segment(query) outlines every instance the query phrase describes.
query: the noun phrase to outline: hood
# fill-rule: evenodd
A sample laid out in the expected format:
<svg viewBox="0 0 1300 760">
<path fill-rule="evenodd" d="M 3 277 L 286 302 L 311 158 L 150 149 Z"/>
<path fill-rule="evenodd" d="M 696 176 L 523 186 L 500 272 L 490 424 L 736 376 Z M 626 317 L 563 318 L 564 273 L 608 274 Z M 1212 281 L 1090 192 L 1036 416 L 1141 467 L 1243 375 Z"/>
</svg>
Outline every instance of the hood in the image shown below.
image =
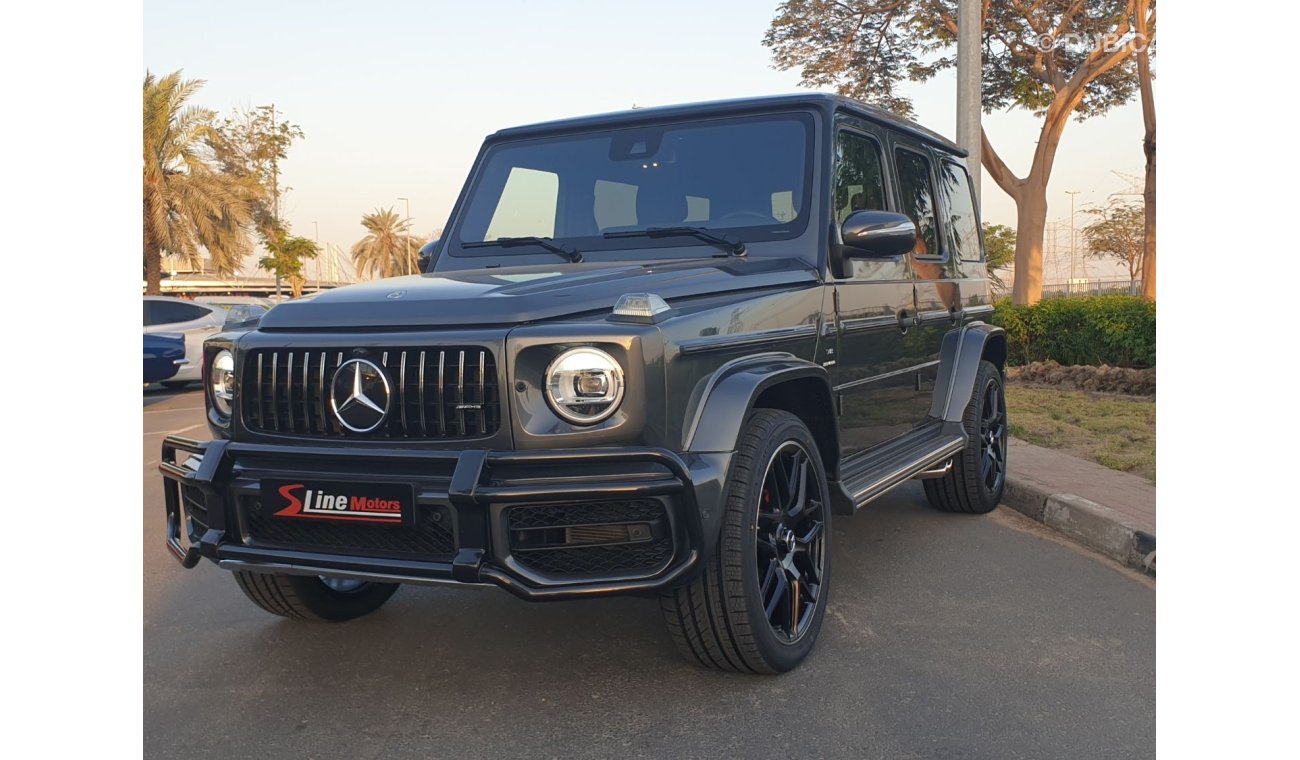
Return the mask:
<svg viewBox="0 0 1300 760">
<path fill-rule="evenodd" d="M 623 293 L 655 292 L 673 305 L 675 300 L 745 289 L 794 286 L 816 282 L 816 274 L 802 259 L 720 258 L 716 259 L 650 263 L 589 263 L 467 270 L 390 278 L 331 290 L 279 304 L 264 315 L 258 329 L 396 328 L 507 325 L 526 323 L 610 310 Z"/>
</svg>

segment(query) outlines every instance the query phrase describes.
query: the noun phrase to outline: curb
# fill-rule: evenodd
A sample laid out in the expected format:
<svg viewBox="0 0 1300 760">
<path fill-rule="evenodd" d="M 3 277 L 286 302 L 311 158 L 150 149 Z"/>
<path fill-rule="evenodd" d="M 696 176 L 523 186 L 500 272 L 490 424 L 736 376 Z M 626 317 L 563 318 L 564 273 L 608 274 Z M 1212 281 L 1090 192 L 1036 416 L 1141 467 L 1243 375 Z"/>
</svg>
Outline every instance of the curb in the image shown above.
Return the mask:
<svg viewBox="0 0 1300 760">
<path fill-rule="evenodd" d="M 1006 505 L 1027 516 L 1050 527 L 1069 538 L 1127 566 L 1154 576 L 1156 572 L 1156 544 L 1154 535 L 1133 526 L 1123 514 L 1115 510 L 1071 493 L 1054 493 L 1033 480 L 1008 474 L 1002 501 Z"/>
</svg>

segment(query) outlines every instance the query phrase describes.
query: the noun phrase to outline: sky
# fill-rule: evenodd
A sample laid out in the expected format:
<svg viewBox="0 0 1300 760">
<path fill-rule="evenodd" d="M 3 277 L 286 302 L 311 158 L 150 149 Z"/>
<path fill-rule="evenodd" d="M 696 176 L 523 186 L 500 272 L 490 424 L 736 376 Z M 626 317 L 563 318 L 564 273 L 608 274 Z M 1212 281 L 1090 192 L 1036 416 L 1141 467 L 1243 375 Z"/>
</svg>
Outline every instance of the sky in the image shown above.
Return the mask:
<svg viewBox="0 0 1300 760">
<path fill-rule="evenodd" d="M 222 112 L 271 104 L 305 133 L 282 164 L 282 214 L 296 233 L 346 250 L 365 234 L 360 215 L 390 206 L 405 216 L 407 197 L 415 231 L 423 235 L 443 227 L 484 137 L 501 128 L 557 118 L 649 106 L 801 91 L 798 71 L 776 71 L 762 41 L 778 0 L 676 0 L 603 2 L 494 0 L 490 2 L 314 1 L 193 3 L 148 1 L 144 5 L 144 69 L 160 75 L 182 68 L 185 77 L 207 80 L 193 102 Z M 1058 227 L 1058 257 L 1048 256 L 1044 277 L 1049 283 L 1068 277 L 1070 195 L 1074 191 L 1075 210 L 1106 203 L 1110 194 L 1130 190 L 1133 183 L 1113 174 L 1142 175 L 1141 109 L 1135 101 L 1102 117 L 1067 126 L 1049 186 L 1049 221 Z M 995 148 L 1018 176 L 1027 173 L 1040 124 L 1031 114 L 1019 111 L 986 115 L 983 122 Z M 950 72 L 923 85 L 907 83 L 920 124 L 955 138 L 955 78 Z M 982 183 L 983 221 L 1015 226 L 1015 205 L 985 173 Z M 1117 267 L 1090 260 L 1087 275 L 1127 276 Z M 1076 227 L 1087 224 L 1090 217 L 1076 212 Z"/>
</svg>

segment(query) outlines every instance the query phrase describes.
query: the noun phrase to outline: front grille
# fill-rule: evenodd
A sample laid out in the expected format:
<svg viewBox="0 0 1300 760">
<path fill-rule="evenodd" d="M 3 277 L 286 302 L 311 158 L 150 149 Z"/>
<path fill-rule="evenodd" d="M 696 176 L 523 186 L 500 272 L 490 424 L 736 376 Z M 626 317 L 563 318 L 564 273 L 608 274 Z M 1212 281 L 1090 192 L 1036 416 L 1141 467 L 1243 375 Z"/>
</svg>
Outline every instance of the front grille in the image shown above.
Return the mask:
<svg viewBox="0 0 1300 760">
<path fill-rule="evenodd" d="M 347 437 L 421 439 L 450 439 L 479 437 L 495 433 L 500 426 L 501 408 L 495 361 L 491 351 L 478 347 L 398 347 L 368 350 L 363 357 L 382 367 L 393 390 L 387 417 L 376 430 L 358 434 L 340 425 L 331 408 L 331 389 L 335 372 L 346 360 L 363 356 L 353 349 L 263 349 L 251 351 L 245 359 L 240 402 L 246 427 L 253 431 L 320 437 Z"/>
<path fill-rule="evenodd" d="M 673 548 L 672 532 L 664 505 L 656 499 L 623 500 L 515 507 L 507 511 L 507 524 L 510 534 L 512 557 L 522 566 L 548 576 L 613 576 L 650 573 L 659 570 L 671 559 Z M 533 548 L 537 543 L 547 544 L 541 548 Z M 583 545 L 598 542 L 602 545 Z"/>
<path fill-rule="evenodd" d="M 325 552 L 360 553 L 372 556 L 393 556 L 436 561 L 450 559 L 454 552 L 451 516 L 441 507 L 416 505 L 413 525 L 340 524 L 319 520 L 279 518 L 263 514 L 259 498 L 245 497 L 240 500 L 245 516 L 248 538 L 256 544 L 272 544 L 280 547 Z"/>
</svg>

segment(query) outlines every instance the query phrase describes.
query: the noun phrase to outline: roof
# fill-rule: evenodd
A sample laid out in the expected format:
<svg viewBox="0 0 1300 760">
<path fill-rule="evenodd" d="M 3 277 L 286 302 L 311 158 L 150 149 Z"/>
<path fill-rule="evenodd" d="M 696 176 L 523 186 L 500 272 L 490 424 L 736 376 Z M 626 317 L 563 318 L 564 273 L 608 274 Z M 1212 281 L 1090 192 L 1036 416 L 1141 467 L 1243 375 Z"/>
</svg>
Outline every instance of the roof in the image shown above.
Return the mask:
<svg viewBox="0 0 1300 760">
<path fill-rule="evenodd" d="M 791 94 L 733 99 L 643 108 L 556 120 L 502 129 L 489 136 L 488 140 L 536 136 L 563 132 L 586 131 L 604 127 L 710 115 L 767 111 L 802 106 L 827 111 L 837 108 L 848 110 L 866 119 L 909 134 L 960 156 L 967 156 L 967 151 L 941 135 L 895 113 L 838 94 L 810 92 Z"/>
</svg>

